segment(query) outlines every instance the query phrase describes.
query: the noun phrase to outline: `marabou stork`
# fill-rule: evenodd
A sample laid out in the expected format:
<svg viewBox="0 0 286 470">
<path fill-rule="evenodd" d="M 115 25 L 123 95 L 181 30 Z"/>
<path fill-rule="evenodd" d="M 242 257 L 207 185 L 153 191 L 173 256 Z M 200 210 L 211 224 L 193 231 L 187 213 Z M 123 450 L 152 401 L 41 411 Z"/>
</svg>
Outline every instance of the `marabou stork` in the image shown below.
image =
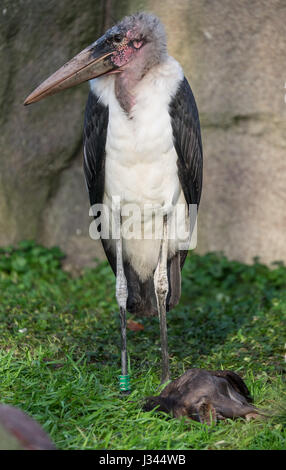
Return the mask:
<svg viewBox="0 0 286 470">
<path fill-rule="evenodd" d="M 108 212 L 101 219 L 101 241 L 109 262 L 116 276 L 116 296 L 120 309 L 122 378 L 127 377 L 126 324 L 126 310 L 141 315 L 159 314 L 162 361 L 162 384 L 170 378 L 167 344 L 166 312 L 172 309 L 179 301 L 181 290 L 181 272 L 188 250 L 185 243 L 182 248 L 179 235 L 170 236 L 170 227 L 175 218 L 175 211 L 181 205 L 187 215 L 187 229 L 189 240 L 193 229 L 190 214 L 190 205 L 199 205 L 202 185 L 202 146 L 198 111 L 193 94 L 182 69 L 178 62 L 168 54 L 164 28 L 159 19 L 152 14 L 141 12 L 127 17 L 110 29 L 99 39 L 81 52 L 52 75 L 27 97 L 24 104 L 29 104 L 90 79 L 90 89 L 86 109 L 84 127 L 84 172 L 92 206 L 103 203 Z M 127 215 L 123 208 L 132 203 L 141 208 L 146 205 L 150 208 L 140 220 L 133 237 L 123 237 L 122 230 Z M 102 236 L 111 214 L 117 236 L 107 228 L 108 236 Z M 159 220 L 158 236 L 154 237 L 154 214 Z M 142 237 L 142 230 L 149 226 L 152 236 Z M 186 223 L 181 211 L 177 218 L 179 226 Z M 128 390 L 129 386 L 123 383 L 121 390 Z"/>
</svg>

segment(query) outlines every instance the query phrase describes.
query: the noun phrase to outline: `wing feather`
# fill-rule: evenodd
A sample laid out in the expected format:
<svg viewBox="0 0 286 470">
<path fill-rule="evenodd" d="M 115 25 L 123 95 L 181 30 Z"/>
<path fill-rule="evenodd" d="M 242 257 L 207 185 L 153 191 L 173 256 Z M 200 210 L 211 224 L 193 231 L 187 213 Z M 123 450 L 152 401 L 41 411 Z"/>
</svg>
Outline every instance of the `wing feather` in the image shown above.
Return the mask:
<svg viewBox="0 0 286 470">
<path fill-rule="evenodd" d="M 169 108 L 173 133 L 173 138 L 174 144 L 178 157 L 177 161 L 178 175 L 184 195 L 187 204 L 196 204 L 198 209 L 201 197 L 203 168 L 203 156 L 199 116 L 195 100 L 189 84 L 185 76 L 180 84 L 177 92 L 171 101 Z M 180 266 L 182 267 L 186 258 L 188 251 L 182 250 L 180 253 Z"/>
<path fill-rule="evenodd" d="M 83 168 L 91 206 L 102 203 L 104 194 L 105 168 L 105 163 L 106 155 L 105 150 L 109 116 L 109 109 L 100 102 L 99 97 L 94 94 L 94 92 L 90 91 L 87 102 L 85 114 L 83 138 L 84 152 Z M 114 254 L 104 239 L 101 239 L 103 248 L 114 273 L 116 273 L 116 260 Z M 100 211 L 95 217 L 100 216 Z"/>
<path fill-rule="evenodd" d="M 199 116 L 195 100 L 191 89 L 185 77 L 181 83 L 176 94 L 171 101 L 169 109 L 171 119 L 173 134 L 174 145 L 178 156 L 177 164 L 178 170 L 178 174 L 187 204 L 196 204 L 199 206 L 202 188 L 202 180 L 203 158 Z"/>
<path fill-rule="evenodd" d="M 84 141 L 84 160 L 83 164 L 85 177 L 90 199 L 91 205 L 98 203 L 102 203 L 103 199 L 104 189 L 105 152 L 109 112 L 108 107 L 104 106 L 93 92 L 90 92 L 88 98 L 85 115 L 83 139 Z"/>
</svg>

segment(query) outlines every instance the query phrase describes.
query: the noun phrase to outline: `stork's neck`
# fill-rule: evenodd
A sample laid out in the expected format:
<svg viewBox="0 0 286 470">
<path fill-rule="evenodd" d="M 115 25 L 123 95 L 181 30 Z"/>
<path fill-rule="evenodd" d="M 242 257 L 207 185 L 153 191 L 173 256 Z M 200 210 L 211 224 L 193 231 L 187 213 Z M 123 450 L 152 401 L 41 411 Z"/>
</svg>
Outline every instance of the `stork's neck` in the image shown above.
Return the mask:
<svg viewBox="0 0 286 470">
<path fill-rule="evenodd" d="M 123 110 L 128 114 L 130 113 L 131 109 L 135 102 L 134 90 L 141 78 L 138 77 L 137 74 L 132 73 L 132 70 L 126 70 L 116 76 L 115 83 L 115 94 L 118 101 Z"/>
<path fill-rule="evenodd" d="M 129 63 L 124 66 L 124 70 L 120 74 L 116 75 L 115 84 L 115 93 L 116 97 L 124 111 L 128 114 L 130 113 L 132 107 L 135 103 L 135 90 L 136 86 L 140 81 L 148 72 L 153 67 L 161 61 L 156 57 L 154 58 L 149 51 L 149 47 L 145 47 L 138 55 L 136 59 Z"/>
</svg>

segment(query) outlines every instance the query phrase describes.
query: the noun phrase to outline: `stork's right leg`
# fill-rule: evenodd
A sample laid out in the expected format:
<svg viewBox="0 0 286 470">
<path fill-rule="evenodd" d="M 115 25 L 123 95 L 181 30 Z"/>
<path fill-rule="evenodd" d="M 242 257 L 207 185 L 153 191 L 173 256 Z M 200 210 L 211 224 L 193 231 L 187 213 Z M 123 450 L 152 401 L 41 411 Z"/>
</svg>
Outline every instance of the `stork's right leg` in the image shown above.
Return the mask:
<svg viewBox="0 0 286 470">
<path fill-rule="evenodd" d="M 126 306 L 128 295 L 127 285 L 127 281 L 124 272 L 122 252 L 121 222 L 120 206 L 114 213 L 116 228 L 116 232 L 118 237 L 116 240 L 116 297 L 119 307 L 120 312 L 121 334 L 121 365 L 120 388 L 121 392 L 125 393 L 129 393 L 130 386 L 129 381 L 127 358 L 127 351 L 126 328 Z"/>
<path fill-rule="evenodd" d="M 167 271 L 168 234 L 167 216 L 165 214 L 163 221 L 163 232 L 158 263 L 154 275 L 154 284 L 157 301 L 158 312 L 159 316 L 160 326 L 161 350 L 162 358 L 162 368 L 161 385 L 170 379 L 169 358 L 168 354 L 167 331 L 166 308 L 166 301 L 169 287 Z"/>
</svg>

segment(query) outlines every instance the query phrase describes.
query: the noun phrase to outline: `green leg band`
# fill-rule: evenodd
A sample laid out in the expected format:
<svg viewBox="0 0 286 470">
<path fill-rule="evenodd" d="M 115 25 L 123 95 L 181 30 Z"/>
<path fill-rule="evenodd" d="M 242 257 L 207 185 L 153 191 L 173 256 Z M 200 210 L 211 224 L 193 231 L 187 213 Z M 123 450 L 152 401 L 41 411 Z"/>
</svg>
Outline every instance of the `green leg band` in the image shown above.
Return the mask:
<svg viewBox="0 0 286 470">
<path fill-rule="evenodd" d="M 119 377 L 119 381 L 120 391 L 129 391 L 131 389 L 130 382 L 130 376 L 129 374 L 127 375 L 120 375 Z"/>
</svg>

